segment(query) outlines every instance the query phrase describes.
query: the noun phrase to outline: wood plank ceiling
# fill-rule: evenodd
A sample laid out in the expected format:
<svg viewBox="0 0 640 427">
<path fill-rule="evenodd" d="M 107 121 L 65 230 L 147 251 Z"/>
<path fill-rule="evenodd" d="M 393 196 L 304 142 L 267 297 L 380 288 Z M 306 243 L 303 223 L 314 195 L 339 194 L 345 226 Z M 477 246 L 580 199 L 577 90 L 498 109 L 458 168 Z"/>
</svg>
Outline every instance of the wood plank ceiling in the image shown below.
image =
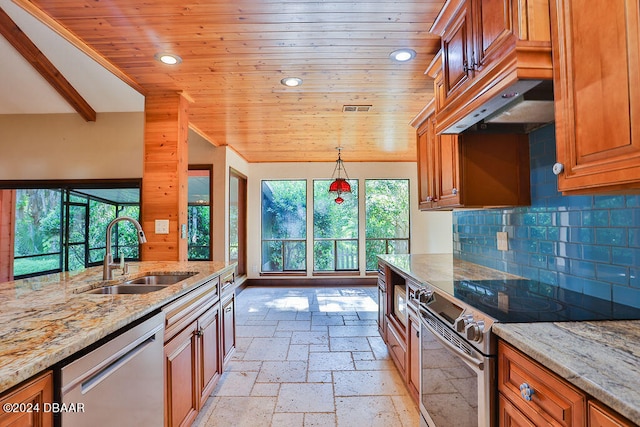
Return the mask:
<svg viewBox="0 0 640 427">
<path fill-rule="evenodd" d="M 125 75 L 143 94 L 155 91 L 183 91 L 192 101 L 189 111 L 190 126 L 216 146 L 229 145 L 249 162 L 335 161 L 337 146 L 342 146 L 344 161 L 415 161 L 415 131 L 408 123 L 433 96 L 432 81 L 423 73 L 440 46 L 440 40 L 427 32 L 445 2 L 418 0 L 317 1 L 289 0 L 13 0 L 17 4 L 57 25 L 69 38 L 76 38 Z M 390 61 L 389 54 L 400 47 L 416 50 L 416 58 L 407 64 Z M 162 51 L 178 55 L 183 59 L 178 65 L 168 66 L 155 60 L 153 56 Z M 285 87 L 279 81 L 288 76 L 301 77 L 303 85 L 293 88 Z M 370 112 L 343 112 L 343 105 L 371 105 Z"/>
</svg>

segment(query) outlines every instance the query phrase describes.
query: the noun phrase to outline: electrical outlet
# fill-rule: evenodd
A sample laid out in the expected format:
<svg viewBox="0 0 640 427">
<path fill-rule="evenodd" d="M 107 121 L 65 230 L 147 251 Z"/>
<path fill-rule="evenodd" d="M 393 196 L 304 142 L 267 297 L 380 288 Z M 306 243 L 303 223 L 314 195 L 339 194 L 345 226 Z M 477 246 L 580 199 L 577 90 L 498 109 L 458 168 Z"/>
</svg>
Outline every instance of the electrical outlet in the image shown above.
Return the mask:
<svg viewBox="0 0 640 427">
<path fill-rule="evenodd" d="M 162 220 L 159 219 L 155 220 L 155 234 L 169 234 L 169 220 Z"/>
<path fill-rule="evenodd" d="M 497 232 L 497 249 L 503 251 L 508 251 L 508 233 L 506 232 Z"/>
</svg>

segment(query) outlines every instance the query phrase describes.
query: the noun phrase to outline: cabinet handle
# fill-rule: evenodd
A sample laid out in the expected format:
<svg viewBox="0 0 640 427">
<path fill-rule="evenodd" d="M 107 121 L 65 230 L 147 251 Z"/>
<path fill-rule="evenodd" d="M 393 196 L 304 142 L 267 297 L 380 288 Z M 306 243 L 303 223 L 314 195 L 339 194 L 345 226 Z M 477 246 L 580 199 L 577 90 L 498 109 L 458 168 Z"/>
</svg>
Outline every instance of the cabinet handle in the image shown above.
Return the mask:
<svg viewBox="0 0 640 427">
<path fill-rule="evenodd" d="M 200 328 L 196 331 L 195 335 L 199 337 L 203 336 L 204 334 L 204 330 L 201 328 Z"/>
<path fill-rule="evenodd" d="M 228 306 L 225 310 L 225 313 L 231 312 L 232 308 L 230 305 L 229 308 Z"/>
<path fill-rule="evenodd" d="M 522 383 L 519 388 L 522 398 L 527 401 L 531 401 L 532 397 L 535 392 L 533 388 L 531 388 L 529 384 L 525 383 Z"/>
<path fill-rule="evenodd" d="M 457 188 L 453 188 L 452 190 L 452 194 L 455 195 L 457 195 L 458 191 Z"/>
<path fill-rule="evenodd" d="M 555 175 L 557 175 L 561 174 L 564 170 L 564 165 L 561 163 L 558 162 L 553 165 L 552 170 Z"/>
</svg>

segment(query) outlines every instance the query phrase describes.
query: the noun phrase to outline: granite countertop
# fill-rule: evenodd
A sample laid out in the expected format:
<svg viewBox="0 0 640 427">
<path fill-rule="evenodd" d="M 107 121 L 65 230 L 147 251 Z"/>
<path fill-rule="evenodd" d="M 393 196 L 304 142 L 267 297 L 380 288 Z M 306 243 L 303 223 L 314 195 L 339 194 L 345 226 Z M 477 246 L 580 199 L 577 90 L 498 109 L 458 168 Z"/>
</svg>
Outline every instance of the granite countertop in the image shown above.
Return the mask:
<svg viewBox="0 0 640 427">
<path fill-rule="evenodd" d="M 610 407 L 636 424 L 640 425 L 640 321 L 598 321 L 593 322 L 524 323 L 520 324 L 494 324 L 492 331 L 497 335 L 574 385 Z"/>
<path fill-rule="evenodd" d="M 207 278 L 233 265 L 221 262 L 141 262 L 129 264 L 129 275 L 116 277 L 109 282 L 102 281 L 102 267 L 95 267 L 75 272 L 67 272 L 8 282 L 0 283 L 0 393 L 36 374 L 49 368 L 58 362 L 138 319 L 160 308 L 175 299 L 204 283 Z M 196 274 L 183 281 L 159 291 L 143 294 L 90 294 L 81 292 L 89 289 L 115 283 L 149 273 L 174 273 L 195 272 Z"/>
<path fill-rule="evenodd" d="M 492 328 L 495 334 L 519 349 L 569 382 L 610 407 L 640 426 L 640 321 L 589 321 L 585 322 L 528 323 L 495 323 Z M 414 255 L 385 255 L 379 257 L 399 271 L 420 282 L 427 282 L 444 289 L 451 287 L 454 280 L 475 280 L 510 279 L 519 277 L 461 260 L 454 259 L 452 254 L 418 254 Z"/>
</svg>

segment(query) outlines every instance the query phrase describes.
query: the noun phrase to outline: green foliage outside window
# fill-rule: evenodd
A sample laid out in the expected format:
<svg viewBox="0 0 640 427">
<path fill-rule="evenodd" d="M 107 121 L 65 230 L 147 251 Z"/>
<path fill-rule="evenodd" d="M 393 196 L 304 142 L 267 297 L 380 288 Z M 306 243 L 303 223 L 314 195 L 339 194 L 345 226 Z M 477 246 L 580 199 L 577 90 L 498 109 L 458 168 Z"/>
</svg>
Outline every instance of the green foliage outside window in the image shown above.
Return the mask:
<svg viewBox="0 0 640 427">
<path fill-rule="evenodd" d="M 370 271 L 377 269 L 377 255 L 391 253 L 408 253 L 409 232 L 410 228 L 409 223 L 409 180 L 401 179 L 371 179 L 365 181 L 366 231 L 366 269 Z"/>
<path fill-rule="evenodd" d="M 262 181 L 262 271 L 301 271 L 306 269 L 306 180 L 301 180 Z"/>
<path fill-rule="evenodd" d="M 106 230 L 108 223 L 117 216 L 130 216 L 138 219 L 140 210 L 138 205 L 121 205 L 59 189 L 21 189 L 16 191 L 15 235 L 14 250 L 14 276 L 23 276 L 34 275 L 52 271 L 75 270 L 101 263 L 105 255 Z M 114 227 L 112 239 L 114 258 L 118 259 L 122 253 L 128 259 L 139 259 L 139 249 L 136 230 L 131 223 L 121 222 Z M 68 203 L 64 200 L 68 196 Z"/>
</svg>

